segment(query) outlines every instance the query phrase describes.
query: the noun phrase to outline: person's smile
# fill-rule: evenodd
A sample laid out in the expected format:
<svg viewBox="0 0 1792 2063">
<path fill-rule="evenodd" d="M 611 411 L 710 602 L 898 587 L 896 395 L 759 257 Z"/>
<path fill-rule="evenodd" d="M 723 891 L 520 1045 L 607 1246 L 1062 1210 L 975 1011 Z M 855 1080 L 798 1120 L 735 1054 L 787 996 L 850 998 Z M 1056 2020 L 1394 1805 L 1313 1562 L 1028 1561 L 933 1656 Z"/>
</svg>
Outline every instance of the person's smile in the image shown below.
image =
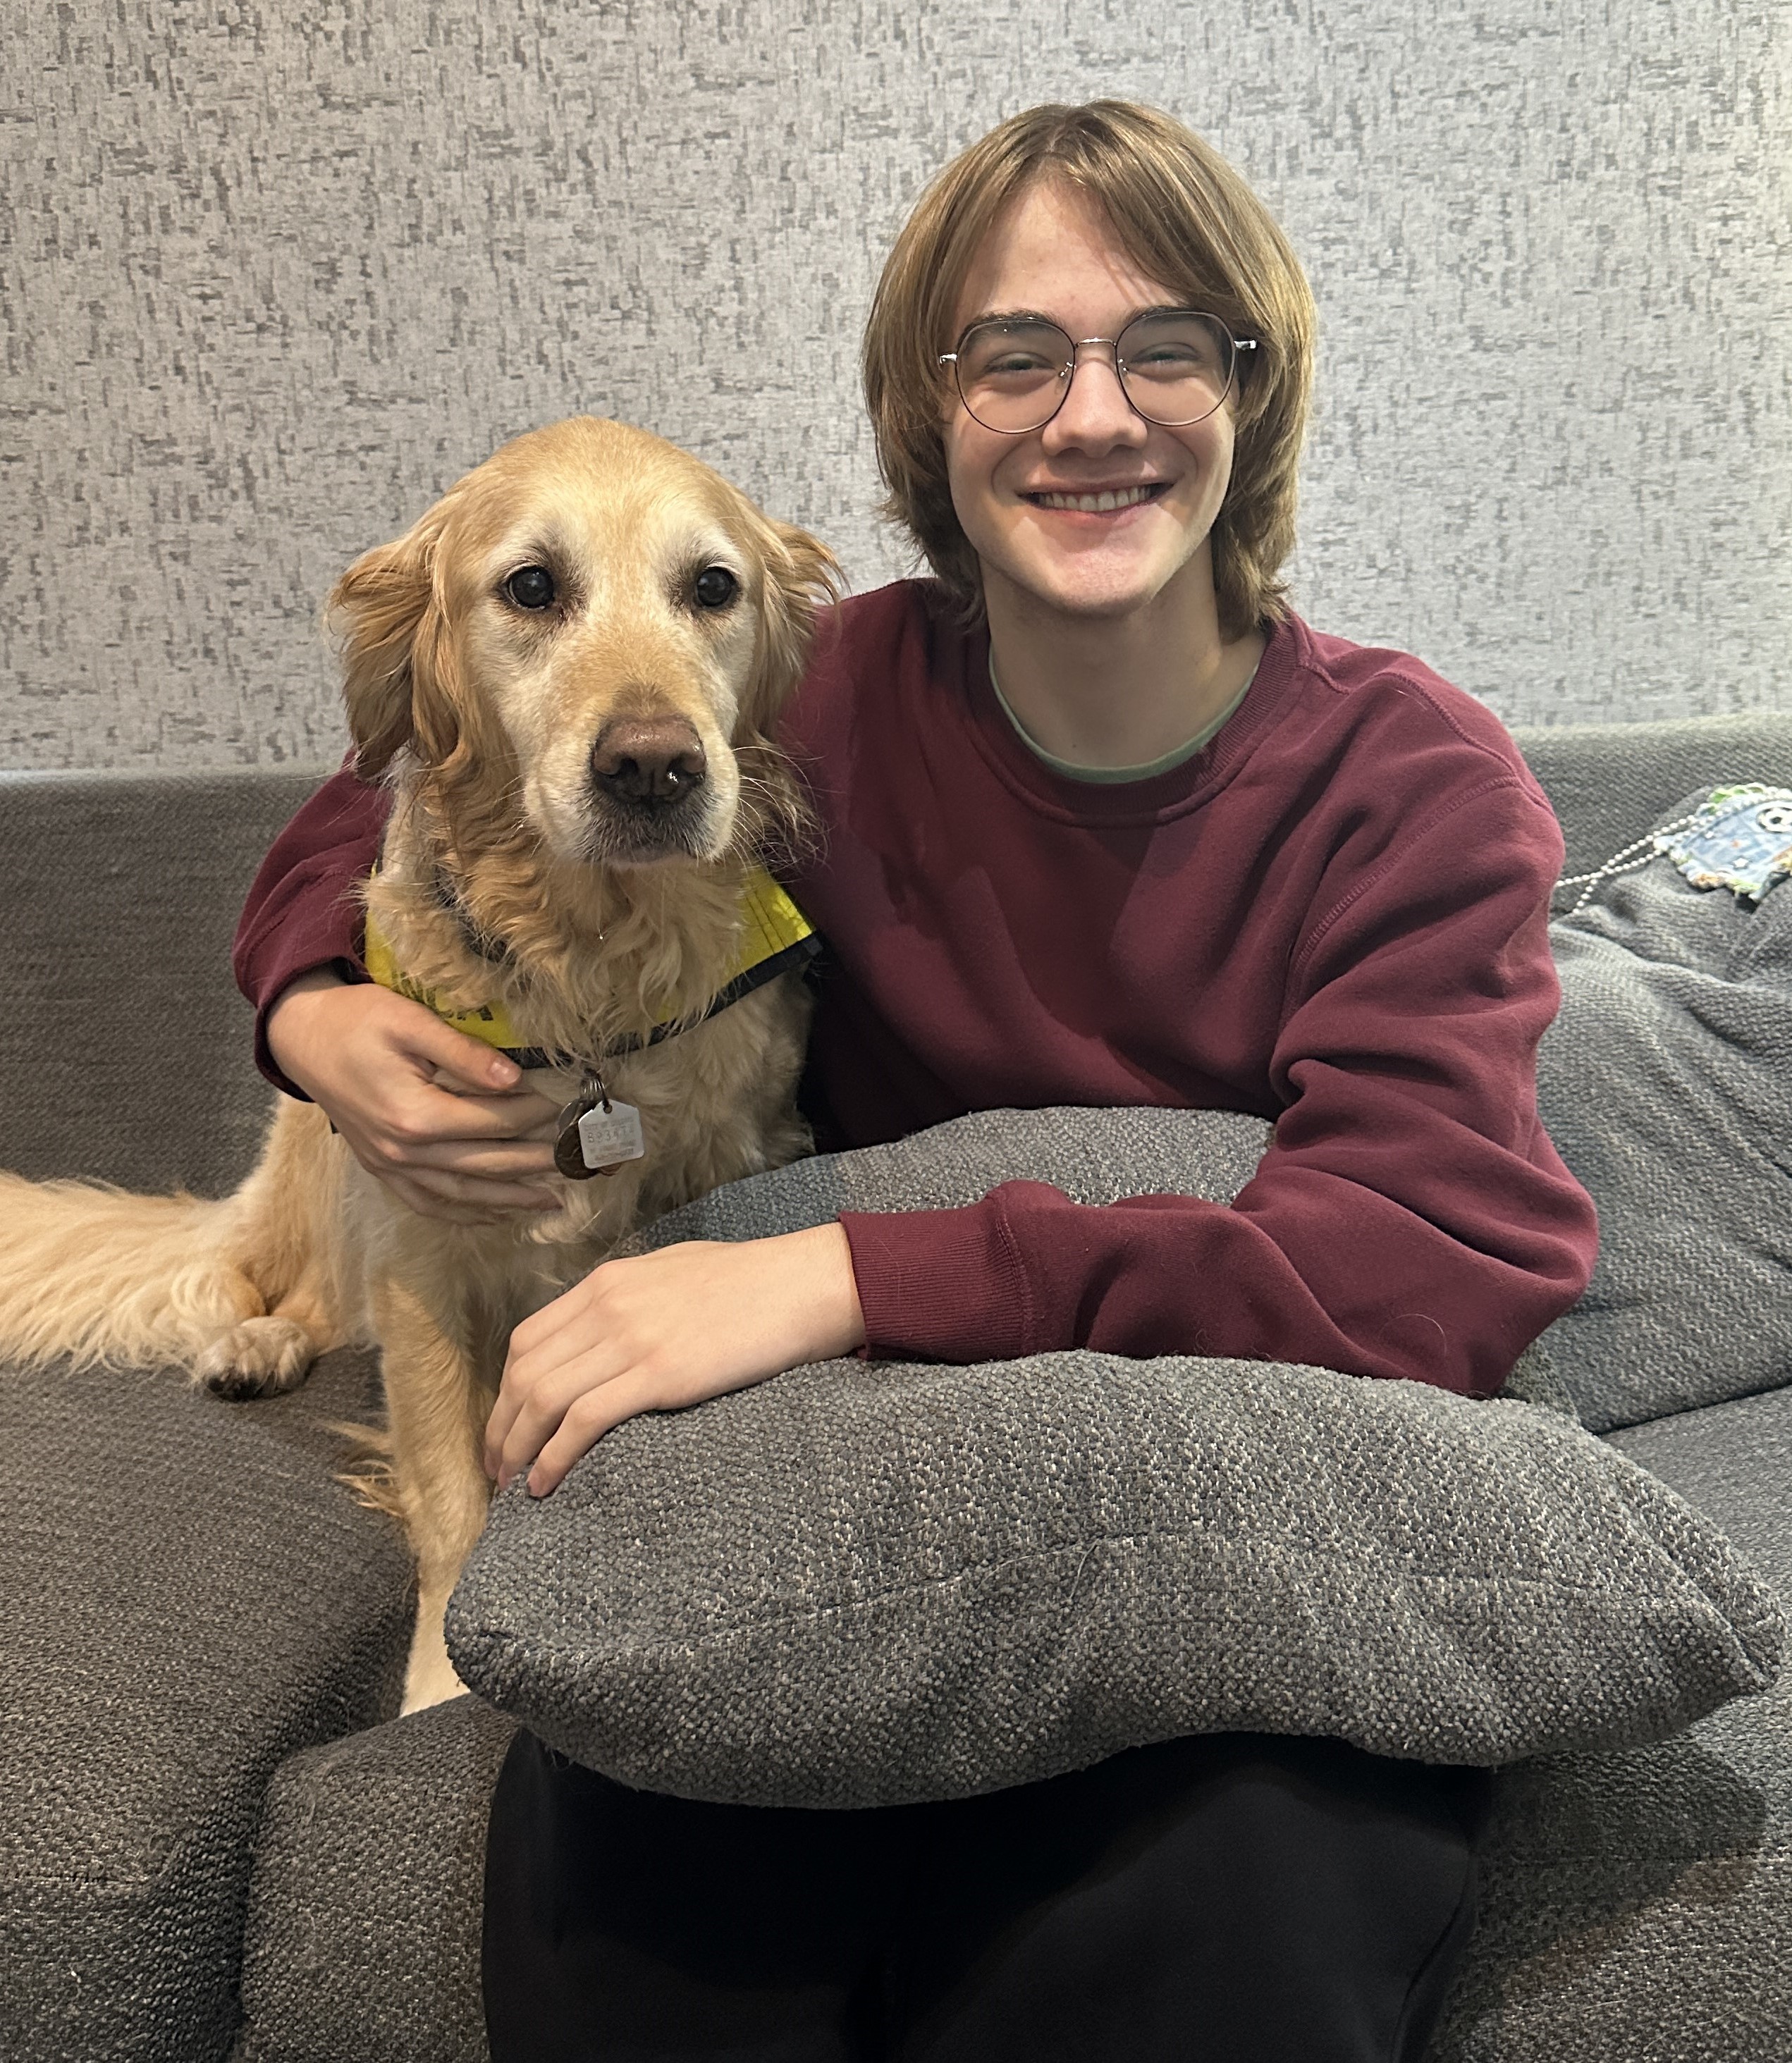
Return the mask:
<svg viewBox="0 0 1792 2063">
<path fill-rule="evenodd" d="M 1166 482 L 1154 481 L 1093 485 L 1078 484 L 1031 488 L 1020 491 L 1021 498 L 1039 508 L 1077 514 L 1122 514 L 1157 499 L 1163 493 Z"/>
</svg>

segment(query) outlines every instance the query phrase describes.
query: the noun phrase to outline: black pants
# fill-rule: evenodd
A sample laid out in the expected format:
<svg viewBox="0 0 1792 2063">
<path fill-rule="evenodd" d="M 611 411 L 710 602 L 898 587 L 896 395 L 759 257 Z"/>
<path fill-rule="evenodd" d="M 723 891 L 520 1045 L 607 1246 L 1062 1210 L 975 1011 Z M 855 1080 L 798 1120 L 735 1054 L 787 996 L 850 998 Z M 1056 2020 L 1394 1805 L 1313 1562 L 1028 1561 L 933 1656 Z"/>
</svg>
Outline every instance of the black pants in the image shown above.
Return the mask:
<svg viewBox="0 0 1792 2063">
<path fill-rule="evenodd" d="M 523 1732 L 509 1751 L 494 1799 L 488 1850 L 484 1947 L 485 2005 L 494 2063 L 1418 2063 L 1473 1919 L 1473 1846 L 1488 1788 L 1485 1773 L 1383 1759 L 1333 1742 L 1230 1734 L 1136 1749 L 1082 1772 L 966 1801 L 853 1812 L 729 1808 L 634 1792 L 565 1760 Z"/>
</svg>

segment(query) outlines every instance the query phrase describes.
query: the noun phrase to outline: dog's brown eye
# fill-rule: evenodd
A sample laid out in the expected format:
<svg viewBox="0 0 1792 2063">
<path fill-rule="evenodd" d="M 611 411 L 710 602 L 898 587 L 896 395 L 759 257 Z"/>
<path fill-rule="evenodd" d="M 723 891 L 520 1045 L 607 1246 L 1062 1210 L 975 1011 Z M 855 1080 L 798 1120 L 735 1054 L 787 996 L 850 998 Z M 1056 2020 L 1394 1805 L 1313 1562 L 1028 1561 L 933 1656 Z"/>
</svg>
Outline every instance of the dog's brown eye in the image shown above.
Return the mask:
<svg viewBox="0 0 1792 2063">
<path fill-rule="evenodd" d="M 538 565 L 528 565 L 512 574 L 505 584 L 505 593 L 516 605 L 526 610 L 539 611 L 551 607 L 557 594 L 554 578 L 547 569 Z"/>
<path fill-rule="evenodd" d="M 707 610 L 719 610 L 729 607 L 739 593 L 739 583 L 736 577 L 724 566 L 711 565 L 703 569 L 696 576 L 692 589 L 698 606 Z"/>
</svg>

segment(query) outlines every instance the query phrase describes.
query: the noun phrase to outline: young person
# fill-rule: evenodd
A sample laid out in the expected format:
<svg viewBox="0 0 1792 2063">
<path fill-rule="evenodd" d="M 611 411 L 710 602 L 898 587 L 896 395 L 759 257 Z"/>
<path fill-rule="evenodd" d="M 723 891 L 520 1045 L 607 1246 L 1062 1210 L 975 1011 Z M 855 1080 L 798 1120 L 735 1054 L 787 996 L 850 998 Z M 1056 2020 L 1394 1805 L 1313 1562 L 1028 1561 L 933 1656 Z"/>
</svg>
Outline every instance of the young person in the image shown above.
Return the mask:
<svg viewBox="0 0 1792 2063">
<path fill-rule="evenodd" d="M 605 1266 L 517 1329 L 487 1441 L 491 1470 L 544 1494 L 610 1426 L 854 1349 L 961 1362 L 1069 1346 L 1273 1358 L 1488 1394 L 1591 1273 L 1595 1219 L 1536 1118 L 1535 1049 L 1559 1001 L 1545 925 L 1563 848 L 1549 806 L 1499 722 L 1413 658 L 1318 635 L 1291 613 L 1282 586 L 1311 377 L 1313 310 L 1300 267 L 1259 201 L 1181 124 L 1123 103 L 1017 115 L 946 167 L 897 239 L 867 328 L 865 384 L 891 501 L 935 574 L 846 601 L 826 625 L 783 738 L 807 773 L 824 836 L 788 885 L 828 943 L 803 1096 L 823 1148 L 873 1144 L 979 1108 L 1146 1104 L 1249 1110 L 1276 1124 L 1260 1171 L 1230 1207 L 1159 1196 L 1095 1209 L 1018 1183 L 964 1210 L 866 1216 L 739 1248 L 694 1244 Z M 1468 1928 L 1480 1775 L 1385 1761 L 1334 1743 L 1230 1735 L 1138 1751 L 1077 1775 L 960 1804 L 852 1815 L 736 1811 L 629 1793 L 521 1739 L 498 1788 L 488 1866 L 486 1997 L 497 2057 L 1000 2059 L 1385 2059 L 1420 2056 Z M 356 1154 L 420 1208 L 472 1216 L 538 1204 L 552 1116 L 491 1053 L 361 977 L 348 886 L 373 860 L 385 800 L 344 770 L 283 834 L 250 895 L 236 959 L 272 1077 L 323 1104 Z"/>
</svg>

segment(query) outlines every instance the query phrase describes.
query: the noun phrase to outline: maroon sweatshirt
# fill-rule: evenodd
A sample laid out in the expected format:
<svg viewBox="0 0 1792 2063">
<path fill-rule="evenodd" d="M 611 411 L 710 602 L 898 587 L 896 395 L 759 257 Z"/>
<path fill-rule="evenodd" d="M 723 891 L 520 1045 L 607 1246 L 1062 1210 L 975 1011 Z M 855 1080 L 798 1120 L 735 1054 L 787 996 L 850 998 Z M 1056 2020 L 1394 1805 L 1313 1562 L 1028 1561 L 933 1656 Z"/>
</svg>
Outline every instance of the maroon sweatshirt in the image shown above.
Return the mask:
<svg viewBox="0 0 1792 2063">
<path fill-rule="evenodd" d="M 1210 745 L 1169 773 L 1122 785 L 1081 783 L 1049 770 L 1017 736 L 989 687 L 986 633 L 960 630 L 931 584 L 906 581 L 846 602 L 828 619 L 783 735 L 807 777 L 825 834 L 818 858 L 788 876 L 791 891 L 828 941 L 803 1096 L 824 1148 L 885 1141 L 977 1108 L 1143 1105 L 1242 1110 L 1275 1123 L 1260 1170 L 1230 1206 L 1162 1195 L 1091 1208 L 1041 1184 L 1011 1182 L 966 1209 L 844 1216 L 872 1353 L 965 1362 L 1081 1345 L 1135 1357 L 1178 1352 L 1289 1361 L 1484 1393 L 1496 1389 L 1524 1346 L 1581 1296 L 1597 1251 L 1593 1206 L 1556 1154 L 1536 1112 L 1535 1049 L 1559 1003 L 1546 913 L 1564 848 L 1550 806 L 1498 719 L 1411 658 L 1316 635 L 1296 620 L 1275 629 L 1248 694 Z M 237 979 L 258 1011 L 258 1055 L 274 1080 L 259 1019 L 290 979 L 320 963 L 359 972 L 357 914 L 346 892 L 374 861 L 387 798 L 344 770 L 307 804 L 273 847 L 252 887 L 236 942 Z"/>
</svg>

